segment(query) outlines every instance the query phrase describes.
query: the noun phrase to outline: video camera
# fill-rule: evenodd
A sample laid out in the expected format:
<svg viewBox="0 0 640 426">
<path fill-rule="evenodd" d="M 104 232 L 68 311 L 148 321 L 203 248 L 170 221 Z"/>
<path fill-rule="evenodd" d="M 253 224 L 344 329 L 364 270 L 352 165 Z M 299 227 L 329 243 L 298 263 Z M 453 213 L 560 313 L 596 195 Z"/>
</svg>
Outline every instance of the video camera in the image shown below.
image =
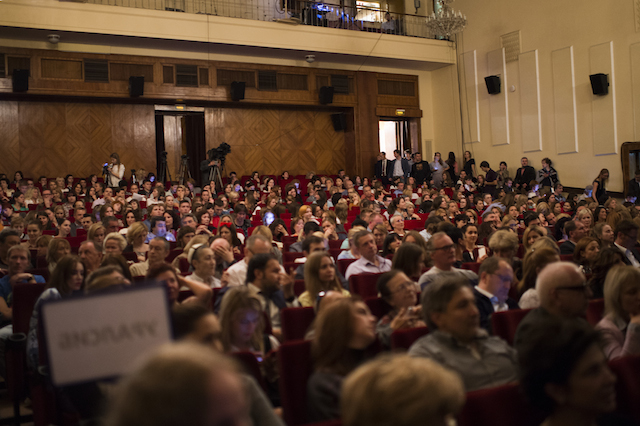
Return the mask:
<svg viewBox="0 0 640 426">
<path fill-rule="evenodd" d="M 226 143 L 222 143 L 216 148 L 211 148 L 207 153 L 210 161 L 220 160 L 223 164 L 226 158 L 226 157 L 231 151 L 230 145 Z"/>
</svg>

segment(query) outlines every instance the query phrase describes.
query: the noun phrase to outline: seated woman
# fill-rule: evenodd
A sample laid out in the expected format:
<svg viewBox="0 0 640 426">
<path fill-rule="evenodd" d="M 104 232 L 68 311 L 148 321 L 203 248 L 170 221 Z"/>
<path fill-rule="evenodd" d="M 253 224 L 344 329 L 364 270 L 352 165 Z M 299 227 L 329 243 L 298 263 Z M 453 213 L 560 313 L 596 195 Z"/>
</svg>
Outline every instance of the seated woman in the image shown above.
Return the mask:
<svg viewBox="0 0 640 426">
<path fill-rule="evenodd" d="M 353 298 L 342 298 L 323 308 L 316 317 L 315 326 L 315 333 L 312 343 L 312 356 L 314 360 L 314 372 L 307 383 L 307 403 L 308 421 L 315 422 L 338 418 L 340 414 L 340 397 L 342 384 L 346 376 L 361 364 L 370 358 L 367 349 L 376 340 L 376 318 L 372 315 L 364 302 Z"/>
<path fill-rule="evenodd" d="M 27 231 L 28 241 L 21 244 L 26 246 L 30 249 L 36 249 L 36 242 L 38 238 L 42 235 L 42 223 L 38 220 L 31 220 L 27 226 Z"/>
<path fill-rule="evenodd" d="M 14 194 L 12 207 L 14 212 L 17 213 L 24 213 L 28 212 L 28 207 L 26 203 L 25 194 L 23 194 L 18 191 L 17 190 Z"/>
<path fill-rule="evenodd" d="M 403 217 L 407 220 L 421 220 L 420 216 L 419 216 L 415 213 L 416 209 L 415 205 L 411 202 L 407 202 L 406 205 L 406 209 L 404 213 L 403 211 Z"/>
<path fill-rule="evenodd" d="M 80 291 L 83 287 L 85 275 L 85 269 L 83 264 L 79 257 L 67 255 L 61 258 L 53 270 L 47 284 L 47 289 L 43 292 L 35 303 L 29 326 L 29 332 L 27 342 L 27 357 L 28 365 L 31 371 L 35 371 L 40 364 L 39 360 L 38 341 L 37 334 L 39 319 L 40 306 L 44 301 L 53 300 L 57 300 Z"/>
<path fill-rule="evenodd" d="M 522 309 L 527 309 L 536 308 L 540 306 L 538 294 L 535 287 L 538 274 L 546 266 L 551 263 L 560 261 L 558 251 L 547 247 L 541 247 L 529 252 L 524 256 L 523 267 L 523 277 L 518 289 L 521 295 L 518 306 Z"/>
<path fill-rule="evenodd" d="M 345 296 L 350 296 L 349 292 L 343 288 L 336 272 L 336 268 L 333 259 L 329 253 L 325 251 L 319 251 L 310 254 L 307 259 L 304 265 L 304 278 L 306 291 L 301 294 L 298 299 L 301 306 L 306 307 L 310 307 L 314 306 L 318 297 L 329 291 L 341 292 Z"/>
<path fill-rule="evenodd" d="M 604 286 L 605 314 L 603 318 L 596 326 L 596 330 L 600 331 L 603 339 L 605 356 L 610 360 L 629 355 L 640 354 L 640 271 L 636 268 L 626 265 L 615 267 L 608 272 Z"/>
<path fill-rule="evenodd" d="M 329 217 L 328 217 L 324 219 L 323 218 L 321 226 L 324 234 L 324 238 L 327 240 L 338 241 L 338 240 L 342 241 L 345 239 L 343 234 L 343 238 L 340 238 L 340 235 L 337 233 L 335 221 Z"/>
<path fill-rule="evenodd" d="M 218 226 L 217 235 L 227 240 L 233 249 L 234 254 L 240 254 L 242 245 L 237 235 L 237 233 L 233 224 L 226 223 L 222 223 Z"/>
<path fill-rule="evenodd" d="M 579 240 L 575 247 L 573 257 L 573 262 L 581 266 L 584 273 L 587 274 L 591 274 L 593 266 L 599 257 L 600 247 L 599 241 L 595 238 L 587 236 Z"/>
<path fill-rule="evenodd" d="M 588 208 L 584 208 L 577 213 L 574 219 L 582 223 L 585 227 L 587 232 L 589 232 L 592 227 L 594 222 L 593 220 L 593 216 L 592 212 Z"/>
<path fill-rule="evenodd" d="M 286 224 L 283 219 L 277 218 L 268 226 L 273 235 L 274 240 L 278 242 L 283 242 L 283 237 L 290 236 L 286 229 Z"/>
<path fill-rule="evenodd" d="M 586 324 L 574 321 L 542 321 L 531 331 L 530 336 L 518 352 L 518 359 L 520 367 L 520 385 L 536 412 L 537 421 L 544 419 L 542 426 L 600 425 L 614 425 L 621 426 L 633 424 L 614 414 L 616 407 L 615 376 L 608 366 L 606 357 L 601 350 L 599 334 Z"/>
<path fill-rule="evenodd" d="M 337 260 L 348 259 L 358 259 L 361 257 L 355 245 L 354 236 L 360 231 L 365 230 L 365 228 L 361 226 L 355 226 L 349 230 L 348 234 L 348 238 L 343 242 L 341 249 L 345 250 L 338 255 Z M 383 227 L 386 233 L 386 230 L 385 226 L 380 224 L 376 226 Z M 344 245 L 346 241 L 348 249 L 344 249 Z M 374 232 L 374 238 L 376 238 L 375 235 L 375 229 Z M 382 247 L 382 241 L 380 245 Z"/>
<path fill-rule="evenodd" d="M 211 304 L 211 299 L 213 294 L 212 289 L 205 284 L 188 279 L 180 276 L 172 266 L 166 263 L 162 263 L 154 267 L 150 268 L 146 275 L 146 280 L 153 280 L 159 282 L 164 282 L 168 289 L 168 296 L 170 305 L 175 306 L 181 304 L 194 303 L 208 308 Z M 184 287 L 194 294 L 181 301 L 178 300 L 180 289 Z"/>
<path fill-rule="evenodd" d="M 66 238 L 70 236 L 71 234 L 71 224 L 70 220 L 66 218 L 61 218 L 63 219 L 57 219 L 58 227 L 57 225 L 58 231 L 58 232 L 56 236 L 58 238 Z"/>
<path fill-rule="evenodd" d="M 53 273 L 58 261 L 71 253 L 71 248 L 70 244 L 66 239 L 56 238 L 52 238 L 49 243 L 46 254 L 47 267 L 50 273 Z"/>
<path fill-rule="evenodd" d="M 591 232 L 591 236 L 599 239 L 602 248 L 609 247 L 613 245 L 614 241 L 614 234 L 613 230 L 609 224 L 605 223 L 596 223 L 594 227 Z"/>
<path fill-rule="evenodd" d="M 126 237 L 128 244 L 122 252 L 134 252 L 137 256 L 139 262 L 144 262 L 146 258 L 146 254 L 149 249 L 149 245 L 145 242 L 148 232 L 146 225 L 142 222 L 136 222 L 129 226 Z"/>
<path fill-rule="evenodd" d="M 105 255 L 122 255 L 123 252 L 127 245 L 127 242 L 123 236 L 117 232 L 114 232 L 107 234 L 104 240 L 104 251 Z"/>
<path fill-rule="evenodd" d="M 416 306 L 417 300 L 416 282 L 411 280 L 405 273 L 397 269 L 393 269 L 390 271 L 386 272 L 379 277 L 377 281 L 377 289 L 380 294 L 382 299 L 389 304 L 392 308 L 390 312 L 379 320 L 376 330 L 381 343 L 386 347 L 390 347 L 391 341 L 391 334 L 397 330 L 419 327 L 425 327 L 426 325 L 422 319 L 422 310 L 420 305 Z"/>
<path fill-rule="evenodd" d="M 106 228 L 100 223 L 94 223 L 89 229 L 87 236 L 87 240 L 93 241 L 102 248 L 103 245 L 104 238 L 106 235 Z"/>
<path fill-rule="evenodd" d="M 417 231 L 413 230 L 406 232 L 404 237 L 403 240 L 403 244 L 405 243 L 409 243 L 414 244 L 420 246 L 423 250 L 427 250 L 427 243 L 423 236 Z"/>
<path fill-rule="evenodd" d="M 184 249 L 189 242 L 195 235 L 195 228 L 188 226 L 182 226 L 178 231 L 176 236 L 177 248 Z"/>
<path fill-rule="evenodd" d="M 546 229 L 536 225 L 531 225 L 526 228 L 523 234 L 522 242 L 526 253 L 531 247 L 536 240 L 540 238 L 545 237 L 547 233 Z"/>
<path fill-rule="evenodd" d="M 305 223 L 316 218 L 313 217 L 312 211 L 310 206 L 306 205 L 302 205 L 298 210 L 298 216 L 302 218 L 304 223 Z"/>
<path fill-rule="evenodd" d="M 180 227 L 180 217 L 178 213 L 172 209 L 168 209 L 163 215 L 165 219 L 166 229 L 168 234 L 171 234 L 175 238 Z"/>
<path fill-rule="evenodd" d="M 417 244 L 409 243 L 405 242 L 397 249 L 392 261 L 392 269 L 401 271 L 408 277 L 414 281 L 416 285 L 416 291 L 419 291 L 419 287 L 417 283 L 424 267 L 425 267 L 425 248 Z"/>
<path fill-rule="evenodd" d="M 220 280 L 215 277 L 216 267 L 216 262 L 214 253 L 210 247 L 206 244 L 202 244 L 198 245 L 193 245 L 190 249 L 187 255 L 189 262 L 193 269 L 193 273 L 187 277 L 191 280 L 205 284 L 212 288 L 221 288 Z"/>
<path fill-rule="evenodd" d="M 604 285 L 608 272 L 614 267 L 620 265 L 624 265 L 624 254 L 616 247 L 608 247 L 601 250 L 598 258 L 592 267 L 592 275 L 588 282 L 594 299 L 599 299 L 604 298 Z"/>
<path fill-rule="evenodd" d="M 396 214 L 391 217 L 389 221 L 392 229 L 391 231 L 401 237 L 400 238 L 404 237 L 405 232 L 404 227 L 404 219 L 402 215 Z"/>
<path fill-rule="evenodd" d="M 465 249 L 462 254 L 463 258 L 463 263 L 472 262 L 480 262 L 486 258 L 486 248 L 481 245 L 477 245 L 478 234 L 477 227 L 474 223 L 469 223 L 462 228 Z M 478 254 L 476 257 L 475 249 L 478 249 Z"/>
<path fill-rule="evenodd" d="M 194 235 L 189 241 L 184 248 L 182 253 L 175 257 L 172 263 L 172 266 L 183 273 L 187 273 L 190 267 L 190 263 L 188 260 L 188 255 L 192 247 L 198 245 L 207 245 L 209 240 L 209 236 L 205 234 L 203 235 Z M 184 271 L 181 267 L 182 259 L 185 259 L 189 265 Z"/>
<path fill-rule="evenodd" d="M 396 250 L 400 246 L 402 242 L 402 238 L 397 234 L 391 231 L 385 238 L 382 249 L 382 257 L 387 257 L 387 256 L 395 254 Z"/>
<path fill-rule="evenodd" d="M 501 258 L 509 262 L 513 269 L 514 273 L 514 281 L 522 279 L 522 261 L 516 257 L 515 258 L 519 244 L 517 235 L 509 231 L 499 230 L 492 235 L 489 241 L 489 248 L 493 251 L 493 255 Z"/>
</svg>

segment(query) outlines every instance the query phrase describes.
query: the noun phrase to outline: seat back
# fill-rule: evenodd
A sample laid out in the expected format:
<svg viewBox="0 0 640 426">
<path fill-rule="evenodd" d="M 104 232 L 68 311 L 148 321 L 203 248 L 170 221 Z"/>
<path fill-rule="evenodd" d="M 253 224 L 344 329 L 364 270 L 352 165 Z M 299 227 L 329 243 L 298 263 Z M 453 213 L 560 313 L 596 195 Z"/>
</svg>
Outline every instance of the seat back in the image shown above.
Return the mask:
<svg viewBox="0 0 640 426">
<path fill-rule="evenodd" d="M 286 262 L 293 262 L 296 260 L 295 259 L 304 257 L 304 254 L 300 252 L 284 252 L 283 255 L 283 261 Z"/>
<path fill-rule="evenodd" d="M 299 308 L 286 308 L 281 310 L 281 320 L 283 341 L 287 341 L 304 339 L 305 334 L 315 317 L 315 313 L 312 307 L 301 307 Z"/>
<path fill-rule="evenodd" d="M 408 350 L 414 342 L 428 333 L 428 327 L 417 327 L 415 328 L 406 329 L 398 330 L 394 331 L 391 335 L 391 349 L 394 350 L 398 349 L 403 350 Z"/>
<path fill-rule="evenodd" d="M 491 426 L 495 425 L 512 426 L 530 426 L 539 425 L 543 419 L 528 403 L 521 392 L 517 383 L 511 383 L 502 386 L 470 392 L 468 392 L 466 402 L 458 418 L 458 426 Z"/>
<path fill-rule="evenodd" d="M 595 299 L 589 301 L 588 307 L 586 313 L 586 318 L 589 323 L 594 326 L 602 319 L 604 311 L 604 299 Z"/>
<path fill-rule="evenodd" d="M 640 401 L 640 380 L 637 379 L 640 377 L 640 355 L 634 355 L 616 359 L 610 362 L 609 365 L 618 378 L 616 386 L 617 396 L 617 406 L 618 410 L 632 417 L 638 422 L 640 422 L 640 404 L 637 403 Z"/>
<path fill-rule="evenodd" d="M 466 262 L 468 263 L 463 263 L 461 266 L 462 269 L 469 270 L 474 272 L 478 275 L 481 264 L 480 263 L 472 262 Z"/>
<path fill-rule="evenodd" d="M 33 284 L 18 284 L 13 287 L 13 316 L 12 320 L 14 333 L 23 333 L 28 334 L 29 330 L 29 324 L 33 311 L 35 303 L 46 287 L 46 284 L 42 283 L 37 283 Z"/>
<path fill-rule="evenodd" d="M 280 347 L 278 353 L 278 362 L 280 374 L 279 387 L 284 419 L 287 425 L 292 426 L 298 425 L 306 423 L 307 415 L 307 382 L 313 371 L 311 356 L 311 341 L 293 341 L 283 343 Z"/>
<path fill-rule="evenodd" d="M 255 355 L 251 352 L 236 352 L 231 355 L 235 358 L 241 363 L 245 370 L 245 372 L 255 378 L 258 383 L 259 383 L 263 390 L 267 391 L 265 380 L 261 373 L 260 364 Z"/>
<path fill-rule="evenodd" d="M 513 345 L 515 334 L 520 321 L 528 314 L 531 309 L 515 309 L 506 311 L 494 313 L 491 317 L 492 329 L 494 335 L 500 337 L 506 341 L 511 345 Z"/>
<path fill-rule="evenodd" d="M 369 308 L 372 314 L 379 319 L 385 315 L 391 310 L 391 306 L 380 297 L 376 297 L 374 298 L 369 298 L 365 300 L 365 302 Z"/>
<path fill-rule="evenodd" d="M 349 277 L 349 287 L 352 293 L 359 295 L 362 299 L 373 298 L 377 297 L 378 293 L 376 285 L 378 279 L 381 274 L 379 273 L 365 273 L 363 274 L 353 275 Z"/>
<path fill-rule="evenodd" d="M 345 276 L 346 272 L 347 269 L 349 265 L 357 260 L 358 259 L 340 259 L 338 260 L 337 261 L 338 269 L 342 275 L 343 276 Z"/>
</svg>

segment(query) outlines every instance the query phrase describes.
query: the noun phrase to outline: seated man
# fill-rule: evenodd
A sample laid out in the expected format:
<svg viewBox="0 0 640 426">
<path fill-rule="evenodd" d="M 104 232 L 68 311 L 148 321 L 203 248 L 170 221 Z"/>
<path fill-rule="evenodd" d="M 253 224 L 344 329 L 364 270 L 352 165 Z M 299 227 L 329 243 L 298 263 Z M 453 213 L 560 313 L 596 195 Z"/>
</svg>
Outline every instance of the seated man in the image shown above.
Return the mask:
<svg viewBox="0 0 640 426">
<path fill-rule="evenodd" d="M 420 278 L 418 283 L 422 290 L 436 280 L 444 273 L 450 273 L 464 277 L 470 286 L 474 284 L 478 281 L 478 276 L 472 271 L 455 268 L 454 265 L 456 261 L 455 254 L 455 245 L 449 236 L 443 232 L 437 232 L 427 241 L 427 249 L 430 253 L 434 265 L 431 269 L 423 274 Z"/>
<path fill-rule="evenodd" d="M 227 269 L 228 277 L 228 285 L 229 287 L 245 285 L 246 281 L 248 266 L 252 257 L 257 254 L 270 253 L 272 249 L 271 242 L 265 237 L 261 235 L 253 235 L 247 239 L 244 251 L 244 259 L 235 263 Z M 215 305 L 218 305 L 217 300 Z"/>
<path fill-rule="evenodd" d="M 540 307 L 533 310 L 526 315 L 520 323 L 517 329 L 514 341 L 514 347 L 518 348 L 527 338 L 530 330 L 536 324 L 551 317 L 566 319 L 576 319 L 585 316 L 588 305 L 588 301 L 592 294 L 584 275 L 578 266 L 569 262 L 556 262 L 546 266 L 539 274 L 536 283 L 536 289 L 540 302 Z"/>
<path fill-rule="evenodd" d="M 414 343 L 409 350 L 409 355 L 417 357 L 427 357 L 458 373 L 462 379 L 467 392 L 475 390 L 493 387 L 512 382 L 517 380 L 517 363 L 515 350 L 499 337 L 490 337 L 479 325 L 480 318 L 472 290 L 469 286 L 468 280 L 461 276 L 453 274 L 436 281 L 426 287 L 422 293 L 422 309 L 425 320 L 431 332 Z"/>
<path fill-rule="evenodd" d="M 560 255 L 566 255 L 573 254 L 576 245 L 579 240 L 583 238 L 586 234 L 586 230 L 585 226 L 582 222 L 575 220 L 565 222 L 564 231 L 568 238 L 568 241 L 566 241 L 560 245 Z"/>
<path fill-rule="evenodd" d="M 0 375 L 6 378 L 5 363 L 5 342 L 13 333 L 12 318 L 13 289 L 16 284 L 25 283 L 45 283 L 44 277 L 38 275 L 34 275 L 27 272 L 31 265 L 31 258 L 29 249 L 20 245 L 14 245 L 8 249 L 7 255 L 8 269 L 8 273 L 0 279 L 0 328 L 0 359 Z"/>
<path fill-rule="evenodd" d="M 638 231 L 638 225 L 629 220 L 621 220 L 616 226 L 614 232 L 614 247 L 618 248 L 623 254 L 623 259 L 625 264 L 640 268 L 640 254 L 635 247 L 637 241 Z"/>
<path fill-rule="evenodd" d="M 167 233 L 165 217 L 161 216 L 155 216 L 150 219 L 151 232 L 147 233 L 146 243 L 148 243 L 153 239 L 157 237 L 162 237 L 168 241 L 175 242 L 175 238 L 172 233 Z"/>
<path fill-rule="evenodd" d="M 474 287 L 473 291 L 480 317 L 480 326 L 491 334 L 491 315 L 495 312 L 499 312 L 519 308 L 517 302 L 507 296 L 513 281 L 513 270 L 507 261 L 498 257 L 494 256 L 486 259 L 482 264 L 479 271 L 480 277 L 478 285 Z"/>
<path fill-rule="evenodd" d="M 289 247 L 289 252 L 303 252 L 302 241 L 310 236 L 315 232 L 322 231 L 320 225 L 313 221 L 309 221 L 304 224 L 303 231 L 303 236 L 302 240 L 294 243 Z"/>
<path fill-rule="evenodd" d="M 145 277 L 150 268 L 154 267 L 164 262 L 170 251 L 170 245 L 168 241 L 161 237 L 154 237 L 149 243 L 149 248 L 146 262 L 135 263 L 129 267 L 132 277 L 143 276 Z"/>
<path fill-rule="evenodd" d="M 366 230 L 358 232 L 354 237 L 355 244 L 361 256 L 359 259 L 349 265 L 346 271 L 345 277 L 348 280 L 350 276 L 366 273 L 381 273 L 389 271 L 391 268 L 391 261 L 378 255 L 378 249 L 373 234 Z"/>
<path fill-rule="evenodd" d="M 0 268 L 7 268 L 9 263 L 8 258 L 8 250 L 12 247 L 21 244 L 21 233 L 15 230 L 11 229 L 4 229 L 0 234 Z"/>
</svg>

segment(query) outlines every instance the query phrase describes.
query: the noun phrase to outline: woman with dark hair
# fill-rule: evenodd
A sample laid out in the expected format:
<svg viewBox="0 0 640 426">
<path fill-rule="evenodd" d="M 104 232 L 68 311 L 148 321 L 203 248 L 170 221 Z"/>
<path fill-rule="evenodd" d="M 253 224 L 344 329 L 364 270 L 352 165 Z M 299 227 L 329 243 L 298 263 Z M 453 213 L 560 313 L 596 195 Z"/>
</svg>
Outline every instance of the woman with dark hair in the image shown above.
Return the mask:
<svg viewBox="0 0 640 426">
<path fill-rule="evenodd" d="M 386 347 L 390 347 L 391 334 L 397 330 L 419 327 L 425 327 L 426 325 L 422 319 L 422 310 L 420 305 L 416 306 L 417 302 L 417 284 L 401 270 L 395 268 L 395 265 L 392 270 L 384 273 L 377 279 L 377 289 L 382 299 L 392 308 L 390 312 L 378 321 L 376 329 L 377 334 L 382 344 Z M 409 244 L 403 246 L 413 246 Z"/>
<path fill-rule="evenodd" d="M 612 246 L 614 241 L 614 233 L 611 226 L 609 224 L 600 222 L 595 225 L 591 232 L 591 236 L 597 238 L 600 242 L 601 248 L 608 247 Z"/>
<path fill-rule="evenodd" d="M 222 237 L 227 240 L 233 249 L 235 253 L 240 253 L 240 247 L 242 244 L 238 237 L 235 227 L 232 223 L 221 223 L 217 230 L 217 235 Z"/>
<path fill-rule="evenodd" d="M 523 278 L 518 287 L 518 291 L 521 296 L 518 304 L 521 309 L 528 309 L 540 307 L 539 297 L 535 287 L 538 274 L 549 264 L 560 261 L 558 251 L 547 247 L 542 247 L 529 252 L 525 256 L 523 262 Z"/>
<path fill-rule="evenodd" d="M 31 370 L 35 371 L 39 365 L 39 357 L 37 333 L 39 320 L 39 309 L 43 302 L 51 300 L 57 300 L 78 292 L 82 289 L 85 277 L 85 268 L 83 263 L 80 258 L 76 256 L 66 255 L 59 260 L 52 273 L 48 281 L 47 289 L 43 292 L 35 303 L 29 326 L 29 332 L 27 342 L 27 353 L 28 363 Z"/>
<path fill-rule="evenodd" d="M 598 176 L 593 182 L 592 199 L 599 204 L 604 204 L 607 200 L 609 198 L 606 189 L 606 182 L 609 177 L 609 172 L 607 168 L 602 168 Z"/>
<path fill-rule="evenodd" d="M 355 298 L 342 298 L 323 308 L 315 319 L 315 334 L 312 343 L 312 356 L 314 360 L 314 372 L 307 383 L 307 403 L 308 421 L 315 422 L 338 418 L 340 414 L 340 408 L 339 403 L 342 383 L 347 375 L 370 357 L 366 350 L 376 340 L 376 319 L 371 313 L 365 303 Z"/>
<path fill-rule="evenodd" d="M 600 299 L 604 297 L 604 284 L 609 270 L 618 265 L 624 265 L 624 253 L 614 246 L 602 249 L 599 254 L 599 257 L 592 267 L 592 277 L 590 278 L 588 283 L 593 294 L 593 299 Z"/>
<path fill-rule="evenodd" d="M 316 251 L 309 255 L 304 265 L 304 278 L 306 291 L 301 294 L 298 298 L 300 305 L 304 307 L 310 306 L 314 306 L 318 297 L 329 291 L 336 291 L 346 297 L 350 296 L 350 292 L 343 288 L 336 272 L 336 266 L 330 254 L 325 251 Z"/>
<path fill-rule="evenodd" d="M 466 175 L 474 179 L 475 179 L 476 174 L 475 165 L 475 161 L 472 157 L 472 155 L 470 151 L 465 151 L 463 156 L 464 160 L 463 169 L 466 173 Z"/>
<path fill-rule="evenodd" d="M 557 172 L 552 166 L 552 162 L 547 156 L 541 160 L 542 168 L 537 171 L 537 175 L 536 180 L 539 185 L 541 194 L 547 194 L 551 193 L 551 189 L 556 187 L 555 186 L 558 182 L 558 177 Z"/>
<path fill-rule="evenodd" d="M 400 271 L 416 283 L 417 283 L 425 265 L 424 261 L 425 255 L 425 251 L 424 247 L 418 244 L 404 242 L 396 251 L 393 257 L 392 264 L 392 269 Z M 416 290 L 420 288 L 416 285 Z"/>
<path fill-rule="evenodd" d="M 18 170 L 14 174 L 14 179 L 13 184 L 18 185 L 20 181 L 24 179 L 24 175 L 23 172 Z"/>
<path fill-rule="evenodd" d="M 164 262 L 154 267 L 150 268 L 146 275 L 146 279 L 164 283 L 168 290 L 168 298 L 171 306 L 175 306 L 179 304 L 192 303 L 196 303 L 205 307 L 209 307 L 212 295 L 212 289 L 204 283 L 182 277 L 178 274 L 173 266 Z M 185 287 L 193 293 L 193 296 L 189 297 L 182 301 L 178 301 L 179 292 L 181 287 Z"/>
<path fill-rule="evenodd" d="M 603 353 L 599 334 L 585 323 L 554 319 L 542 321 L 533 328 L 528 338 L 517 351 L 520 368 L 520 384 L 525 394 L 537 412 L 535 413 L 544 426 L 561 426 L 590 425 L 594 426 L 613 425 L 622 426 L 634 423 L 615 415 L 616 403 L 615 376 L 607 364 L 607 359 Z"/>
<path fill-rule="evenodd" d="M 282 242 L 283 237 L 290 236 L 286 229 L 286 224 L 283 219 L 275 218 L 268 228 L 272 231 L 274 241 Z"/>
<path fill-rule="evenodd" d="M 26 203 L 25 195 L 18 191 L 14 192 L 12 208 L 15 213 L 23 213 L 29 211 L 28 207 Z"/>
<path fill-rule="evenodd" d="M 382 252 L 382 256 L 386 258 L 387 256 L 395 254 L 395 252 L 402 242 L 402 238 L 397 234 L 391 231 L 385 238 L 383 243 Z"/>
<path fill-rule="evenodd" d="M 114 152 L 110 157 L 111 162 L 108 166 L 109 174 L 109 178 L 108 182 L 104 182 L 110 187 L 119 187 L 119 183 L 124 177 L 125 170 L 125 166 L 121 163 L 120 158 L 118 154 Z"/>
<path fill-rule="evenodd" d="M 576 243 L 573 255 L 573 262 L 580 266 L 585 274 L 590 274 L 594 265 L 598 258 L 600 250 L 600 243 L 598 239 L 589 236 L 585 236 Z"/>
<path fill-rule="evenodd" d="M 448 165 L 447 173 L 449 174 L 451 182 L 454 183 L 457 181 L 458 171 L 458 164 L 456 160 L 456 157 L 454 152 L 449 152 L 448 157 L 446 161 L 447 167 Z"/>
<path fill-rule="evenodd" d="M 444 172 L 449 169 L 449 165 L 442 160 L 440 152 L 436 152 L 434 155 L 434 162 L 429 163 L 432 173 L 432 179 L 434 182 L 434 186 L 439 189 L 441 188 L 444 181 Z"/>
<path fill-rule="evenodd" d="M 599 205 L 595 210 L 593 215 L 594 219 L 594 224 L 603 223 L 607 223 L 608 210 L 605 206 Z"/>
</svg>

